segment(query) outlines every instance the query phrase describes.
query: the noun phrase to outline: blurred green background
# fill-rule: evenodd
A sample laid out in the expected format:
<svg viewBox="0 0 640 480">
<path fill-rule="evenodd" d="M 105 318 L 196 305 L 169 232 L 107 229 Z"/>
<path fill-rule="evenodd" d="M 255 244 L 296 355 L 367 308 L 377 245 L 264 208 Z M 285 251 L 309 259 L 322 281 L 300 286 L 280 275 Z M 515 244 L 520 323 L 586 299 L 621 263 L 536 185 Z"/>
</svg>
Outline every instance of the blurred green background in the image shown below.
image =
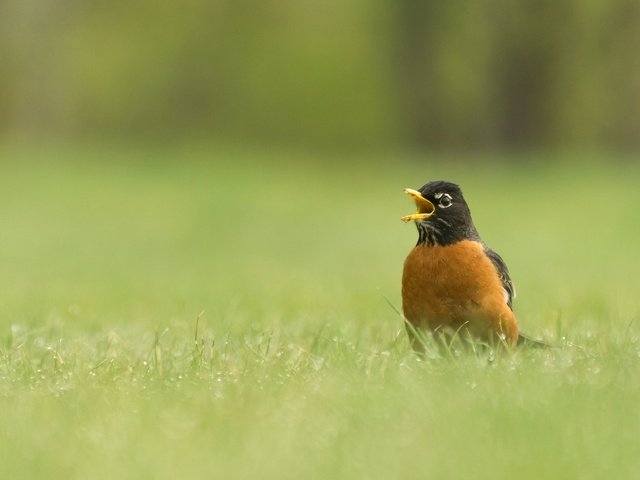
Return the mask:
<svg viewBox="0 0 640 480">
<path fill-rule="evenodd" d="M 0 132 L 9 137 L 69 139 L 92 137 L 157 141 L 201 139 L 273 145 L 358 148 L 405 147 L 471 149 L 524 148 L 637 148 L 640 144 L 640 4 L 634 0 L 425 1 L 401 0 L 374 2 L 359 0 L 298 1 L 274 0 L 126 0 L 4 0 L 0 7 Z"/>
</svg>

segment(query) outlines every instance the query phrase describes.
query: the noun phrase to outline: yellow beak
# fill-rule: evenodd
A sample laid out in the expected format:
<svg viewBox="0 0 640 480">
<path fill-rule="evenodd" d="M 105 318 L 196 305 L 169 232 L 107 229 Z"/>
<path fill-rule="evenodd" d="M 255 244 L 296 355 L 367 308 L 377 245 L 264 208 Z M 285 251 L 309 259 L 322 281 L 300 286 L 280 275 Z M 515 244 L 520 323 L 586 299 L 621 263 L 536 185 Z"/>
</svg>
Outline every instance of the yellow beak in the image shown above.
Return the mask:
<svg viewBox="0 0 640 480">
<path fill-rule="evenodd" d="M 426 199 L 416 190 L 408 188 L 405 188 L 404 191 L 407 194 L 413 199 L 416 204 L 417 208 L 417 213 L 410 215 L 404 216 L 400 218 L 405 222 L 422 220 L 431 217 L 435 212 L 435 206 L 430 201 Z"/>
</svg>

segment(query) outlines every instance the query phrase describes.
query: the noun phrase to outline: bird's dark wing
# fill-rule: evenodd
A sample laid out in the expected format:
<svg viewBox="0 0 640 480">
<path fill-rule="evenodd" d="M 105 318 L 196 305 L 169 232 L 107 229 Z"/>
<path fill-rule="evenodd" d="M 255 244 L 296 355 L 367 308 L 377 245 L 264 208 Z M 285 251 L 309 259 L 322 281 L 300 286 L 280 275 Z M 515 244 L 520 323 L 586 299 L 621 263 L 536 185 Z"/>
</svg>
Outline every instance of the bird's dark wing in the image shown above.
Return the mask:
<svg viewBox="0 0 640 480">
<path fill-rule="evenodd" d="M 510 278 L 508 269 L 504 261 L 500 256 L 500 255 L 485 246 L 485 253 L 494 265 L 499 275 L 505 294 L 507 304 L 512 310 L 512 302 L 516 295 L 515 288 Z M 519 331 L 518 340 L 518 345 L 540 348 L 550 348 L 552 345 L 540 340 L 535 339 Z"/>
<path fill-rule="evenodd" d="M 516 295 L 515 288 L 510 278 L 508 269 L 503 259 L 496 252 L 485 246 L 485 253 L 495 267 L 499 275 L 505 294 L 505 300 L 511 310 L 512 308 L 512 302 Z"/>
</svg>

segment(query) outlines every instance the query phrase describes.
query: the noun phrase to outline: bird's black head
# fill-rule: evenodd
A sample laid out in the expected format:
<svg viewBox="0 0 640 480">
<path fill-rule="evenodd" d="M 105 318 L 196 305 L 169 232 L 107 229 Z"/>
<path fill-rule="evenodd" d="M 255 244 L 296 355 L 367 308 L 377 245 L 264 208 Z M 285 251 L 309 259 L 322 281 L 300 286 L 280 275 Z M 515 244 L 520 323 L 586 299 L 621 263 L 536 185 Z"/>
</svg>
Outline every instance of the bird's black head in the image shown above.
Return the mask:
<svg viewBox="0 0 640 480">
<path fill-rule="evenodd" d="M 439 181 L 428 182 L 418 190 L 405 189 L 406 193 L 415 201 L 418 213 L 401 217 L 406 222 L 415 220 L 419 233 L 418 244 L 439 245 L 447 245 L 465 239 L 479 240 L 479 236 L 472 220 L 469 208 L 458 185 L 447 181 Z"/>
</svg>

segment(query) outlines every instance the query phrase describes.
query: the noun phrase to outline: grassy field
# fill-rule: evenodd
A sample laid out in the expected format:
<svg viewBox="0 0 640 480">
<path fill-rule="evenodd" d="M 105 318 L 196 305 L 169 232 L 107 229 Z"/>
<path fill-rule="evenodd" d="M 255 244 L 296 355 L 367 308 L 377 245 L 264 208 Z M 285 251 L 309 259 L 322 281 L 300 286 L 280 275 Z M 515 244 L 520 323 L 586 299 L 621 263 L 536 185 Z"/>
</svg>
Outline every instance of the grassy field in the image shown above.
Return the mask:
<svg viewBox="0 0 640 480">
<path fill-rule="evenodd" d="M 639 320 L 640 168 L 619 158 L 555 157 L 543 165 L 534 155 L 514 166 L 500 159 L 488 164 L 477 159 L 446 156 L 355 158 L 200 149 L 185 150 L 4 148 L 0 154 L 0 478 L 94 479 L 255 478 L 381 479 L 396 478 L 640 478 L 640 359 Z M 398 306 L 402 260 L 416 240 L 415 229 L 398 219 L 415 208 L 401 190 L 443 177 L 462 184 L 481 235 L 507 261 L 519 293 L 514 306 L 523 330 L 561 346 L 550 350 L 520 350 L 508 355 L 465 355 L 452 359 L 435 355 L 421 362 L 411 352 L 399 318 L 384 298 Z"/>
</svg>

